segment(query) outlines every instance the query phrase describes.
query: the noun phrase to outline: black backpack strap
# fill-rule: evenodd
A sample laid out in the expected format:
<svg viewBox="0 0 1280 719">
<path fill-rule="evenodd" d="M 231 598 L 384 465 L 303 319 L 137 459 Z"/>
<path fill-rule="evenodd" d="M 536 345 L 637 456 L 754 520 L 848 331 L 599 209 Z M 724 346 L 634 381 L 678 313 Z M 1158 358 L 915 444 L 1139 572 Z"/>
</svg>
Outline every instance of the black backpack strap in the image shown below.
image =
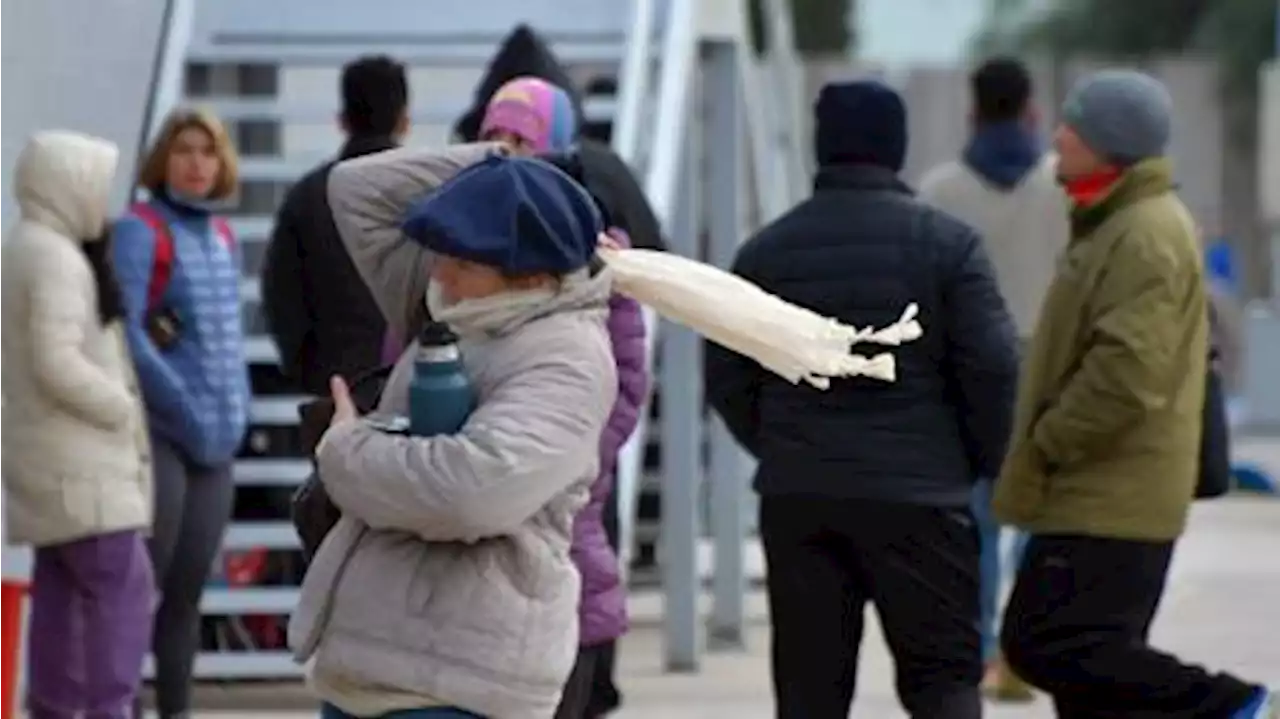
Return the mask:
<svg viewBox="0 0 1280 719">
<path fill-rule="evenodd" d="M 349 385 L 353 392 L 367 386 L 386 381 L 396 366 L 394 362 L 362 371 L 350 380 Z"/>
</svg>

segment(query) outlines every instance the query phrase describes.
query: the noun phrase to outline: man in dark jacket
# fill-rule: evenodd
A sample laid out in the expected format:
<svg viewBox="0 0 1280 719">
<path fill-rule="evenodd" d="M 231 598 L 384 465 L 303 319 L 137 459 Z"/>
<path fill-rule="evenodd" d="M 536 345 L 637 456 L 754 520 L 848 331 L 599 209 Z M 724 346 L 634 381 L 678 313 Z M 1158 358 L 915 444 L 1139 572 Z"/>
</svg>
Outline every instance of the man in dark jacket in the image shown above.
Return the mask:
<svg viewBox="0 0 1280 719">
<path fill-rule="evenodd" d="M 404 65 L 384 55 L 358 58 L 343 68 L 341 83 L 343 109 L 338 119 L 348 138 L 336 159 L 312 170 L 292 187 L 277 213 L 275 226 L 265 257 L 262 280 L 263 305 L 269 328 L 279 350 L 281 371 L 303 390 L 313 395 L 328 395 L 328 378 L 337 373 L 349 379 L 380 364 L 386 326 L 382 314 L 347 253 L 334 226 L 327 196 L 328 175 L 336 162 L 396 147 L 409 128 L 407 80 Z"/>
<path fill-rule="evenodd" d="M 865 604 L 875 605 L 896 664 L 898 697 L 914 718 L 965 719 L 980 717 L 979 546 L 969 503 L 975 477 L 995 475 L 1006 445 L 1018 368 L 1015 332 L 978 234 L 963 223 L 916 200 L 898 177 L 906 151 L 906 112 L 899 94 L 875 81 L 824 86 L 816 106 L 817 175 L 814 195 L 743 245 L 733 271 L 772 293 L 850 325 L 882 327 L 896 321 L 910 302 L 919 303 L 923 337 L 897 347 L 854 345 L 858 354 L 892 353 L 898 372 L 893 383 L 861 377 L 834 380 L 828 391 L 788 383 L 751 360 L 714 345 L 706 349 L 706 395 L 736 438 L 760 460 L 754 485 L 761 496 L 760 530 L 766 555 L 773 636 L 773 678 L 779 719 L 844 719 L 851 707 Z"/>
</svg>

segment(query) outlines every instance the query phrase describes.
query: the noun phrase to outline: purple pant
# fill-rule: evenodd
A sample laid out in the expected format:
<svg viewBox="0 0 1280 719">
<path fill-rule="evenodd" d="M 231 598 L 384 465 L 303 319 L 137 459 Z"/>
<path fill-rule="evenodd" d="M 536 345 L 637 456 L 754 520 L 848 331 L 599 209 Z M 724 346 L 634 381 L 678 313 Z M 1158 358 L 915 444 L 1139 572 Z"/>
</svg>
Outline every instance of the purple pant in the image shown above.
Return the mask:
<svg viewBox="0 0 1280 719">
<path fill-rule="evenodd" d="M 68 719 L 82 715 L 87 719 L 124 719 L 131 715 L 133 701 L 140 688 L 143 661 L 149 649 L 155 591 L 151 563 L 140 531 L 127 530 L 36 549 L 32 584 L 29 635 L 28 703 L 30 719 Z"/>
</svg>

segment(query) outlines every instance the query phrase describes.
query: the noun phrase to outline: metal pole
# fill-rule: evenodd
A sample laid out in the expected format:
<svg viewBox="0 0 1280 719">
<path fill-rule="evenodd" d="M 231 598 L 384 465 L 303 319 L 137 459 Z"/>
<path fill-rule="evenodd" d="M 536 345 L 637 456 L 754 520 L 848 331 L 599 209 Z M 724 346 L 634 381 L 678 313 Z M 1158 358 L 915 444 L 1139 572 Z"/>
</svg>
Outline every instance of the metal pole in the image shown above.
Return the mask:
<svg viewBox="0 0 1280 719">
<path fill-rule="evenodd" d="M 708 138 L 709 198 L 710 262 L 726 269 L 733 260 L 741 235 L 739 204 L 743 191 L 743 105 L 737 53 L 742 52 L 735 41 L 708 44 L 705 77 L 705 91 L 708 101 L 705 129 Z M 746 531 L 744 496 L 746 492 L 745 455 L 717 416 L 710 427 L 710 514 L 714 546 L 713 603 L 709 626 L 709 649 L 739 649 L 744 647 L 744 597 L 746 586 L 743 550 Z"/>
<path fill-rule="evenodd" d="M 162 22 L 163 26 L 156 50 L 156 57 L 144 128 L 141 154 L 145 154 L 145 147 L 159 130 L 165 118 L 182 100 L 187 51 L 194 31 L 195 13 L 195 0 L 168 0 Z"/>
<path fill-rule="evenodd" d="M 652 0 L 632 0 L 632 12 L 626 50 L 619 74 L 619 88 L 612 140 L 614 150 L 638 173 L 645 171 L 638 152 L 641 145 L 639 129 L 644 100 L 649 93 L 655 8 Z M 614 494 L 618 512 L 619 556 L 623 585 L 627 585 L 635 543 L 635 530 L 638 501 L 644 474 L 644 454 L 649 435 L 649 405 L 647 401 L 641 408 L 641 414 L 633 433 L 619 450 Z M 646 333 L 646 365 L 652 373 L 658 328 L 657 315 L 646 306 L 643 310 Z M 665 229 L 670 229 L 670 217 L 660 216 Z"/>
<path fill-rule="evenodd" d="M 779 93 L 779 116 L 781 124 L 776 128 L 784 155 L 781 161 L 784 172 L 783 212 L 788 210 L 806 197 L 812 172 L 812 144 L 809 130 L 807 106 L 811 99 L 805 96 L 807 85 L 802 63 L 796 48 L 794 25 L 791 12 L 791 2 L 782 0 L 765 0 L 772 72 L 765 75 L 771 79 L 770 91 Z M 849 0 L 849 38 L 855 38 L 858 8 L 857 0 Z M 855 45 L 851 44 L 849 50 L 853 52 Z"/>
<path fill-rule="evenodd" d="M 1280 155 L 1280 131 L 1275 130 L 1275 123 L 1280 122 L 1280 0 L 1277 0 L 1275 38 L 1270 66 L 1262 70 L 1259 107 L 1260 116 L 1262 177 L 1260 183 L 1260 190 L 1264 195 L 1262 206 L 1270 216 L 1265 218 L 1271 230 L 1270 246 L 1271 286 L 1269 295 L 1273 300 L 1280 297 L 1280 174 L 1273 164 Z"/>
<path fill-rule="evenodd" d="M 1273 58 L 1280 59 L 1280 0 L 1277 0 L 1277 9 L 1275 33 L 1275 44 L 1273 50 Z"/>
<path fill-rule="evenodd" d="M 663 619 L 666 669 L 671 672 L 695 672 L 699 665 L 701 642 L 698 618 L 700 586 L 697 552 L 700 535 L 701 483 L 703 473 L 702 442 L 704 436 L 701 376 L 702 356 L 701 338 L 689 329 L 669 323 L 662 328 L 660 400 L 661 404 L 662 483 L 660 553 L 659 560 L 665 599 Z M 680 191 L 676 204 L 672 249 L 679 254 L 695 258 L 699 257 L 700 211 L 698 193 L 702 189 L 699 175 L 700 159 L 696 132 L 686 132 L 681 156 Z M 695 77 L 698 65 L 691 63 Z"/>
<path fill-rule="evenodd" d="M 640 168 L 638 153 L 639 143 L 640 116 L 644 102 L 648 95 L 648 85 L 655 13 L 652 0 L 632 0 L 628 39 L 626 50 L 620 70 L 618 98 L 612 142 L 615 151 L 636 170 Z"/>
</svg>

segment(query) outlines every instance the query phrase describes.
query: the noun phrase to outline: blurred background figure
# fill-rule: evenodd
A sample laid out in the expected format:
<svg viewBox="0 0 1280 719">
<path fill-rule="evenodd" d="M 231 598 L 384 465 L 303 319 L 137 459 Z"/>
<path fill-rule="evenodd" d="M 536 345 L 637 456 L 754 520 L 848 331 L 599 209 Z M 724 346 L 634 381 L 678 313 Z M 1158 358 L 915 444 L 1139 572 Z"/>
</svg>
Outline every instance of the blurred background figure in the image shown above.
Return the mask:
<svg viewBox="0 0 1280 719">
<path fill-rule="evenodd" d="M 521 77 L 503 84 L 490 100 L 480 130 L 480 140 L 502 142 L 515 155 L 531 156 L 538 153 L 567 151 L 575 142 L 577 134 L 577 121 L 570 97 L 565 90 L 537 77 Z"/>
<path fill-rule="evenodd" d="M 23 150 L 17 164 L 15 187 L 21 219 L 3 243 L 3 472 L 9 541 L 36 547 L 29 638 L 27 715 L 33 719 L 63 719 L 79 716 L 107 719 L 126 719 L 131 714 L 151 636 L 151 612 L 155 595 L 152 567 L 143 541 L 152 521 L 151 466 L 143 411 L 123 335 L 124 308 L 109 256 L 108 197 L 119 153 L 110 142 L 70 132 L 53 131 L 36 134 Z"/>
<path fill-rule="evenodd" d="M 1217 236 L 1206 240 L 1204 261 L 1210 305 L 1210 325 L 1211 337 L 1217 356 L 1218 366 L 1228 393 L 1228 408 L 1235 421 L 1241 420 L 1247 409 L 1240 395 L 1243 368 L 1244 342 L 1244 312 L 1237 255 L 1228 237 Z"/>
<path fill-rule="evenodd" d="M 232 510 L 235 491 L 231 466 L 247 427 L 250 396 L 241 322 L 238 250 L 230 230 L 216 211 L 237 190 L 237 156 L 220 120 L 204 110 L 177 110 L 169 116 L 143 161 L 138 182 L 152 198 L 135 206 L 114 227 L 113 256 L 122 292 L 128 338 L 147 411 L 153 459 L 156 515 L 149 545 L 161 599 L 156 613 L 154 639 L 156 704 L 162 718 L 185 716 L 190 710 L 193 661 L 199 645 L 200 600 Z"/>
<path fill-rule="evenodd" d="M 292 186 L 277 212 L 262 271 L 263 308 L 270 333 L 279 351 L 281 372 L 309 395 L 327 395 L 329 378 L 336 374 L 351 379 L 395 358 L 402 338 L 387 338 L 385 321 L 336 233 L 327 196 L 328 175 L 336 162 L 398 147 L 410 130 L 408 85 L 403 64 L 387 56 L 364 56 L 342 67 L 340 84 L 341 110 L 336 119 L 346 139 L 336 158 L 313 169 Z"/>
<path fill-rule="evenodd" d="M 634 248 L 663 249 L 665 245 L 658 222 L 640 184 L 626 163 L 606 143 L 579 135 L 582 126 L 582 98 L 572 90 L 574 83 L 541 37 L 528 26 L 521 23 L 504 39 L 477 87 L 471 108 L 454 126 L 454 137 L 468 143 L 480 139 L 482 122 L 491 99 L 505 83 L 520 77 L 539 78 L 569 93 L 573 112 L 574 141 L 578 147 L 586 188 L 608 208 L 616 226 L 626 232 Z"/>
<path fill-rule="evenodd" d="M 970 77 L 972 131 L 961 158 L 930 170 L 921 181 L 920 197 L 977 229 L 995 269 L 1000 291 L 1013 317 L 1020 342 L 1024 347 L 1034 331 L 1044 297 L 1069 234 L 1065 197 L 1057 184 L 1053 158 L 1045 152 L 1030 74 L 1023 62 L 1005 56 L 984 62 Z M 1030 701 L 1030 688 L 1016 678 L 998 656 L 998 604 L 1005 577 L 1017 567 L 1025 537 L 1015 531 L 1008 561 L 1001 559 L 1001 532 L 990 513 L 991 477 L 979 480 L 973 501 L 982 536 L 982 607 L 983 655 L 989 669 L 983 685 L 995 699 Z"/>
<path fill-rule="evenodd" d="M 586 507 L 575 518 L 571 555 L 582 577 L 582 596 L 579 608 L 579 653 L 556 714 L 557 719 L 588 719 L 602 712 L 592 710 L 598 672 L 608 684 L 615 643 L 626 628 L 626 593 L 622 583 L 618 554 L 605 527 L 606 506 L 615 503 L 611 496 L 618 451 L 635 429 L 649 392 L 643 316 L 638 302 L 614 293 L 610 298 L 608 327 L 619 376 L 619 396 L 601 439 L 601 469 Z M 502 142 L 514 154 L 528 156 L 543 153 L 543 157 L 580 182 L 585 180 L 581 159 L 573 146 L 577 138 L 576 115 L 568 92 L 537 77 L 520 77 L 503 84 L 491 98 L 480 128 L 481 140 Z M 613 225 L 603 204 L 595 198 L 606 224 L 624 244 L 626 234 Z"/>
</svg>

